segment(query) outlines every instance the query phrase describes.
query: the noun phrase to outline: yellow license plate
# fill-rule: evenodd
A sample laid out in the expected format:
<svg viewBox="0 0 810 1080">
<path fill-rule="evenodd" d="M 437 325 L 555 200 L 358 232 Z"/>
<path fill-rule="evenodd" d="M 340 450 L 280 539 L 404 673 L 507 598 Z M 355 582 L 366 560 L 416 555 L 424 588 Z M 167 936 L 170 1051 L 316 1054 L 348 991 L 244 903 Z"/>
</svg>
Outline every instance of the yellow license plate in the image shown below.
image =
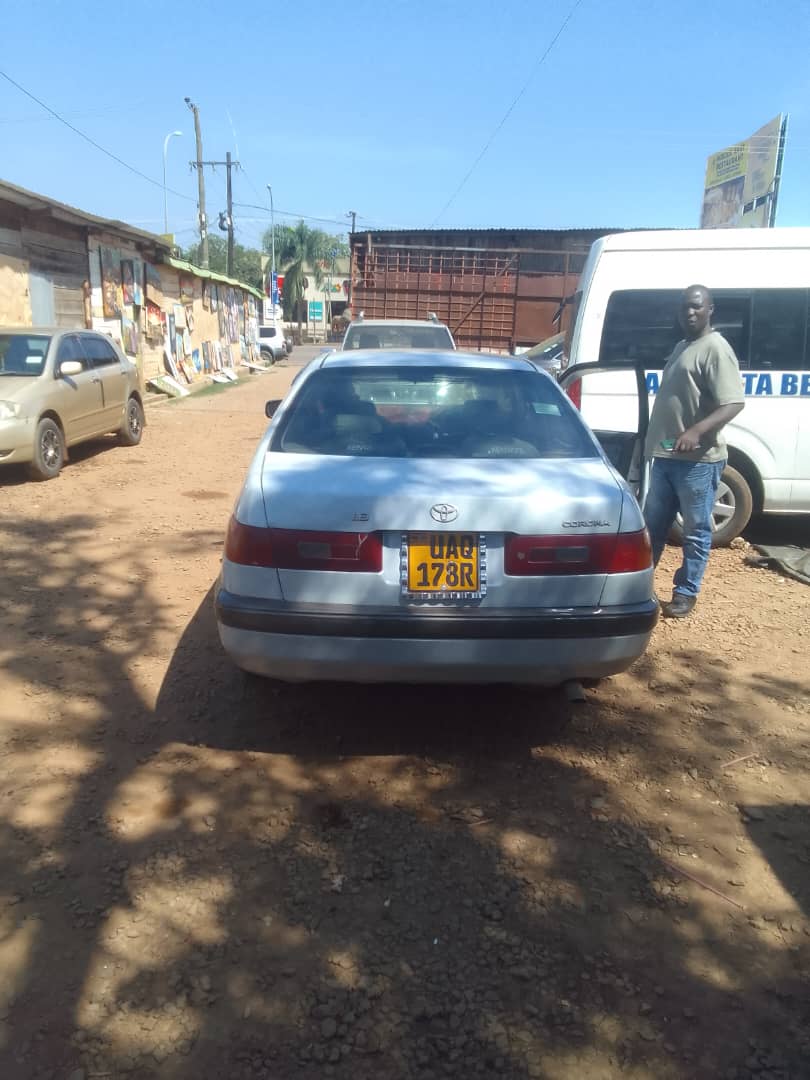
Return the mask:
<svg viewBox="0 0 810 1080">
<path fill-rule="evenodd" d="M 408 593 L 428 598 L 470 598 L 482 595 L 481 566 L 481 539 L 477 534 L 465 533 L 410 533 L 405 539 L 405 552 L 407 560 L 407 577 L 403 583 Z"/>
</svg>

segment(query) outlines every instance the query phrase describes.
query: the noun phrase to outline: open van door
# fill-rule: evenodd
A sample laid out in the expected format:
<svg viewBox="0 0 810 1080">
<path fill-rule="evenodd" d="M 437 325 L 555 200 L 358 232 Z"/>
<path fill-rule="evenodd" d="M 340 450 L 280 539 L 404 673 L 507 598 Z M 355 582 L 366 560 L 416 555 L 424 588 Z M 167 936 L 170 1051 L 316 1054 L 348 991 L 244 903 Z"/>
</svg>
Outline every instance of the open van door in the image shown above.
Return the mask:
<svg viewBox="0 0 810 1080">
<path fill-rule="evenodd" d="M 606 456 L 635 492 L 639 502 L 643 505 L 649 483 L 649 463 L 644 461 L 644 445 L 649 422 L 649 409 L 645 370 L 642 366 L 631 362 L 619 363 L 604 365 L 583 363 L 568 368 L 559 377 L 559 383 L 577 407 L 599 442 Z"/>
</svg>

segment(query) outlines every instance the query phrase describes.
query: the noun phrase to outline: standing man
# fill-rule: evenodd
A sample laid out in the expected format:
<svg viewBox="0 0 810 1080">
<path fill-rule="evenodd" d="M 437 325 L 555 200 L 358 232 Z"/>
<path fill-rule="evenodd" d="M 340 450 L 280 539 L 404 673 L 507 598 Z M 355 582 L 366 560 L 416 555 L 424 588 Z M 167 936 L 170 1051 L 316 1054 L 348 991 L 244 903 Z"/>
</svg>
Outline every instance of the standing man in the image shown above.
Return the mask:
<svg viewBox="0 0 810 1080">
<path fill-rule="evenodd" d="M 652 461 L 650 485 L 645 505 L 645 516 L 651 537 L 654 561 L 657 565 L 678 510 L 683 518 L 683 562 L 675 574 L 672 600 L 661 605 L 666 617 L 684 618 L 695 606 L 710 552 L 712 514 L 720 477 L 726 464 L 727 452 L 721 429 L 744 409 L 744 392 L 737 359 L 731 345 L 710 325 L 714 308 L 711 294 L 704 286 L 694 285 L 684 291 L 678 316 L 685 336 L 666 360 L 647 435 L 646 454 Z"/>
</svg>

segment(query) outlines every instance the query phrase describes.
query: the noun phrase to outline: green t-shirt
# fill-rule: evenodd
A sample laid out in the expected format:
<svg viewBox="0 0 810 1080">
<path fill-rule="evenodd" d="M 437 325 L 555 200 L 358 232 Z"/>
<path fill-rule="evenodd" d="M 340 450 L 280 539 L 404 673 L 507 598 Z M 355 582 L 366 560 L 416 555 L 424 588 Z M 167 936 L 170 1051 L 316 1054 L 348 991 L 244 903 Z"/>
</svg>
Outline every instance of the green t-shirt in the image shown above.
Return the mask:
<svg viewBox="0 0 810 1080">
<path fill-rule="evenodd" d="M 686 430 L 722 406 L 735 403 L 744 403 L 744 392 L 737 359 L 731 346 L 719 332 L 713 331 L 693 341 L 681 340 L 666 361 L 650 419 L 646 442 L 646 455 L 695 462 L 717 462 L 727 459 L 726 443 L 720 431 L 708 432 L 695 451 L 674 453 L 665 449 L 661 444 L 676 439 Z"/>
</svg>

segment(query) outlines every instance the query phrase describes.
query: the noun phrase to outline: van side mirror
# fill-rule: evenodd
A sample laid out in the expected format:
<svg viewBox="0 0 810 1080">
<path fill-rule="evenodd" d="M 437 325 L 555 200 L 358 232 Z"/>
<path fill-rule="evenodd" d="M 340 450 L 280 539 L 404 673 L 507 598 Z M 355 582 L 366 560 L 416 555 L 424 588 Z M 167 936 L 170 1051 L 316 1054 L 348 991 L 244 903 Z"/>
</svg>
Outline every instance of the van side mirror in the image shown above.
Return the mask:
<svg viewBox="0 0 810 1080">
<path fill-rule="evenodd" d="M 80 361 L 70 360 L 62 362 L 59 367 L 59 375 L 65 377 L 75 377 L 82 373 L 84 367 Z"/>
<path fill-rule="evenodd" d="M 274 399 L 266 401 L 265 410 L 265 414 L 268 419 L 272 419 L 281 404 L 281 399 Z"/>
</svg>

